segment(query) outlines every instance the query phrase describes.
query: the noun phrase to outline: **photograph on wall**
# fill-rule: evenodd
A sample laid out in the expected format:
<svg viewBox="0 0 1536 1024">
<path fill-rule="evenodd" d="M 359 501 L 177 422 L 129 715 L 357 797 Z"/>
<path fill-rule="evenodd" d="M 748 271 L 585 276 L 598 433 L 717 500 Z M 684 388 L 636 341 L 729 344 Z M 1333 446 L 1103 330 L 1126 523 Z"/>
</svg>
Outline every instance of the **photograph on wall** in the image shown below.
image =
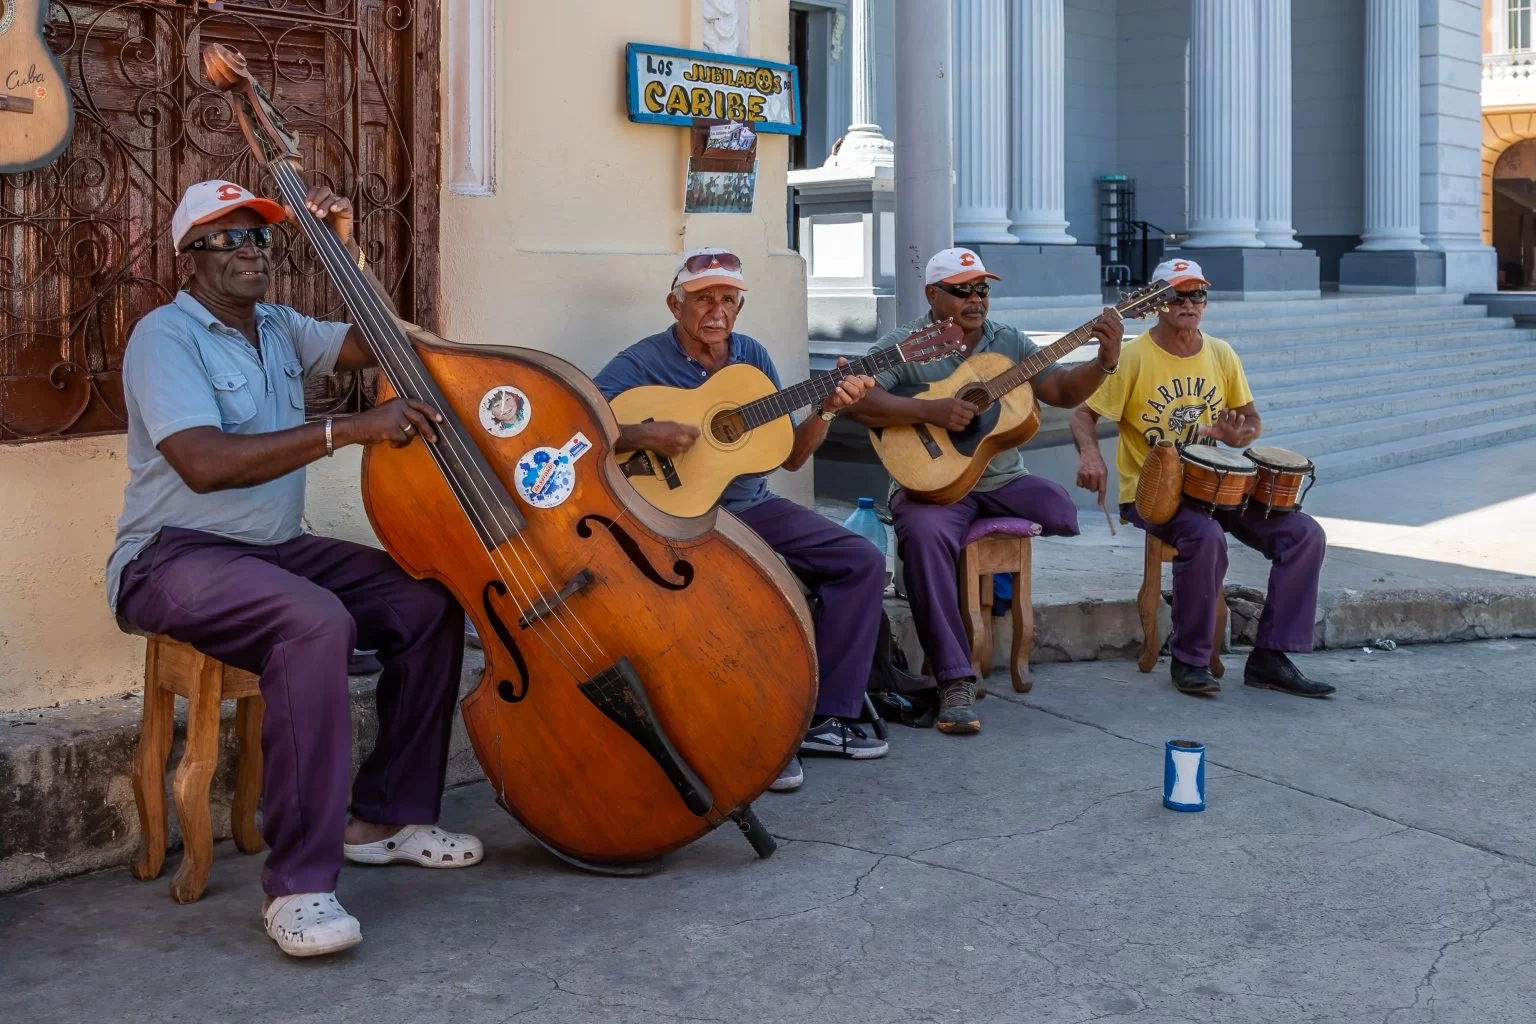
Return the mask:
<svg viewBox="0 0 1536 1024">
<path fill-rule="evenodd" d="M 752 152 L 756 145 L 756 135 L 748 125 L 741 122 L 729 121 L 722 124 L 711 124 L 708 129 L 707 151 L 728 152 Z"/>
<path fill-rule="evenodd" d="M 749 171 L 713 171 L 692 169 L 692 163 L 687 178 L 684 213 L 749 214 L 753 209 L 757 169 L 755 163 Z"/>
</svg>

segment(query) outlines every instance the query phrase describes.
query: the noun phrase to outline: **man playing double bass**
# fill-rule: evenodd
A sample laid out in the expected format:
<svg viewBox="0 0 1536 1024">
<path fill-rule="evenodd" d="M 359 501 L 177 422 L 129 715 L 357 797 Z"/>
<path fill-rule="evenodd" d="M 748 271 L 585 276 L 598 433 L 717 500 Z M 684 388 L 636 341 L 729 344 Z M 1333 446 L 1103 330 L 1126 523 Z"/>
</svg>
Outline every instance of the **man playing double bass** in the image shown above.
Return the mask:
<svg viewBox="0 0 1536 1024">
<path fill-rule="evenodd" d="M 323 323 L 263 300 L 270 284 L 272 227 L 286 216 L 282 207 L 228 181 L 206 181 L 188 187 L 173 217 L 173 242 L 195 267 L 187 288 L 137 323 L 123 365 L 130 477 L 107 571 L 107 596 L 120 621 L 143 632 L 165 634 L 235 667 L 259 674 L 265 709 L 262 732 L 264 837 L 270 849 L 262 874 L 264 928 L 285 953 L 306 957 L 349 948 L 361 940 L 360 926 L 334 896 L 343 859 L 372 865 L 401 861 L 448 869 L 478 864 L 484 855 L 480 840 L 436 829 L 463 652 L 463 613 L 448 591 L 435 582 L 413 580 L 382 550 L 304 533 L 305 467 L 344 446 L 433 442 L 439 415 L 423 404 L 398 398 L 351 418 L 304 423 L 304 380 L 375 364 L 361 332 L 343 323 Z M 352 746 L 348 660 L 357 645 L 377 649 L 384 668 L 377 687 L 378 741 L 348 794 Z M 310 211 L 325 218 L 358 263 L 350 202 L 318 186 L 306 196 Z"/>
</svg>

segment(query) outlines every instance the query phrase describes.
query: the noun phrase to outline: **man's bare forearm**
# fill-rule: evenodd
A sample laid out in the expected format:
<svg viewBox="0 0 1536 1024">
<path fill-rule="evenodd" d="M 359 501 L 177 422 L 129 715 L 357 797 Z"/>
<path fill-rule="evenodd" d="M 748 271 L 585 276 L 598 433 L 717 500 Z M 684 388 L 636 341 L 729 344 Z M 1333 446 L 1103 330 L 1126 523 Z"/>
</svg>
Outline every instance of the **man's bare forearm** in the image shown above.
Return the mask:
<svg viewBox="0 0 1536 1024">
<path fill-rule="evenodd" d="M 190 489 L 199 494 L 258 486 L 294 472 L 326 456 L 325 423 L 316 422 L 285 430 L 251 435 L 227 434 L 215 427 L 198 427 L 176 433 L 162 442 L 159 448 Z M 346 419 L 333 420 L 333 450 L 351 442 Z"/>
<path fill-rule="evenodd" d="M 1085 406 L 1079 405 L 1073 412 L 1070 419 L 1070 430 L 1073 441 L 1080 455 L 1086 458 L 1103 460 L 1098 446 L 1097 429 L 1098 417 Z"/>
<path fill-rule="evenodd" d="M 895 395 L 880 388 L 873 388 L 857 403 L 849 407 L 845 412 L 854 420 L 867 427 L 888 427 L 929 422 L 925 400 Z"/>
</svg>

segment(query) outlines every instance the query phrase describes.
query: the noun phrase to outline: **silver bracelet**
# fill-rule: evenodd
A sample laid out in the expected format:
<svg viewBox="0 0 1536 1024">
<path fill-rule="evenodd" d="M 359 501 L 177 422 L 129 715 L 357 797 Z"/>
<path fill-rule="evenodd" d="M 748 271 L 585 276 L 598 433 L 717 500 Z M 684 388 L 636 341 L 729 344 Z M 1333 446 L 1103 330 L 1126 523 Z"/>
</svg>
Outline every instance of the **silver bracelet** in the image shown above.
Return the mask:
<svg viewBox="0 0 1536 1024">
<path fill-rule="evenodd" d="M 325 453 L 328 458 L 334 455 L 332 425 L 333 421 L 332 417 L 326 417 L 324 422 L 325 432 Z"/>
</svg>

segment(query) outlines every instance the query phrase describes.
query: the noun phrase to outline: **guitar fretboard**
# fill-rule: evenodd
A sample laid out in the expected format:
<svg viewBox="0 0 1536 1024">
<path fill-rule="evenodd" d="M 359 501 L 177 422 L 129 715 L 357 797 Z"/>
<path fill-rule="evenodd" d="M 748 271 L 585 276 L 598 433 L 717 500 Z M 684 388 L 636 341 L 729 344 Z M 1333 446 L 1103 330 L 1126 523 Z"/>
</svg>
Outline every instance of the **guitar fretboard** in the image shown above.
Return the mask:
<svg viewBox="0 0 1536 1024">
<path fill-rule="evenodd" d="M 805 407 L 822 402 L 836 390 L 841 381 L 851 376 L 874 375 L 900 365 L 905 361 L 898 345 L 878 351 L 818 377 L 812 378 L 742 406 L 740 412 L 747 429 L 752 429 Z"/>
<path fill-rule="evenodd" d="M 1052 344 L 1015 364 L 1012 368 L 986 382 L 984 387 L 991 399 L 995 401 L 1028 381 L 1092 338 L 1093 320 L 1072 330 Z M 1144 293 L 1150 290 L 1150 286 L 1116 306 L 1122 317 L 1131 315 L 1134 311 L 1137 316 L 1141 315 L 1139 307 L 1147 305 L 1148 299 Z"/>
</svg>

